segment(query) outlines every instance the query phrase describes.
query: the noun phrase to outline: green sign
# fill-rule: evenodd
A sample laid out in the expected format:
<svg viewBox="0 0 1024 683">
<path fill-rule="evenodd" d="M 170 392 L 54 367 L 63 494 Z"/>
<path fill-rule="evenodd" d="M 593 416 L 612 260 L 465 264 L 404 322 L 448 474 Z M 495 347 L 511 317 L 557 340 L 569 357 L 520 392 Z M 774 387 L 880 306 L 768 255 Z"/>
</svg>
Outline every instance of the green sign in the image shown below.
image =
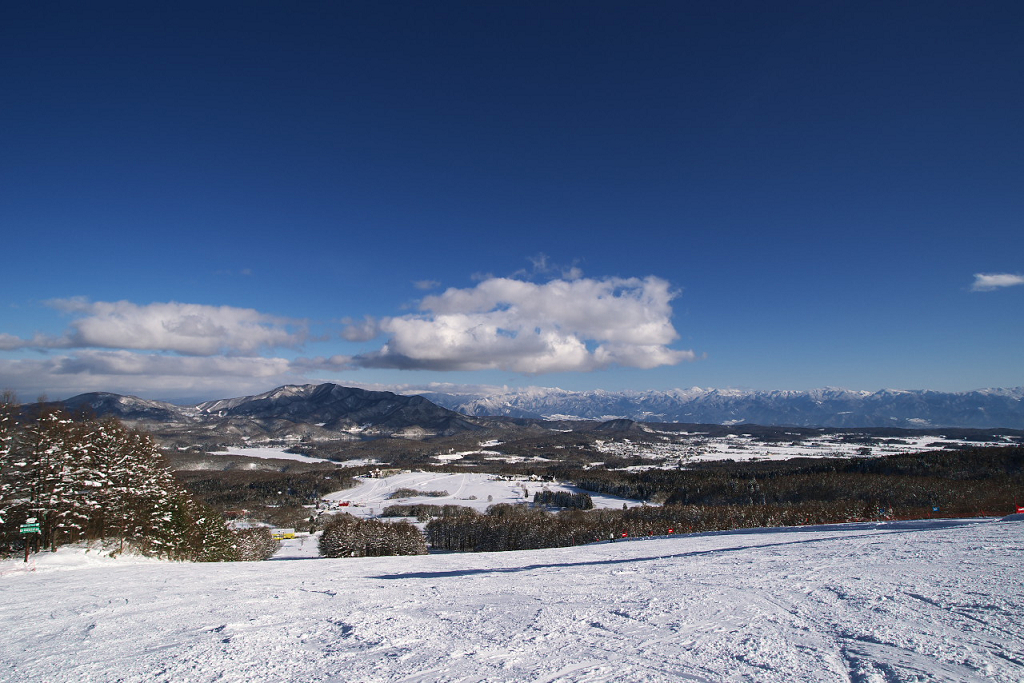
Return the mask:
<svg viewBox="0 0 1024 683">
<path fill-rule="evenodd" d="M 20 534 L 38 533 L 40 532 L 40 528 L 39 524 L 24 524 L 20 526 Z"/>
</svg>

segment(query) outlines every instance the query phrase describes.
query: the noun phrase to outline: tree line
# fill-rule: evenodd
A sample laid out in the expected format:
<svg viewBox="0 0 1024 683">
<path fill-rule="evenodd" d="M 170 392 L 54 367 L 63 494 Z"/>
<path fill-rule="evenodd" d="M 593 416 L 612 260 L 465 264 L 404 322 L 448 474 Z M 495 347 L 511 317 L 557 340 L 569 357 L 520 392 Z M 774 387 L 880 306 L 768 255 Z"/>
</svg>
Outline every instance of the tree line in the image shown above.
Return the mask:
<svg viewBox="0 0 1024 683">
<path fill-rule="evenodd" d="M 40 547 L 54 550 L 61 545 L 89 540 L 114 540 L 123 549 L 129 546 L 144 554 L 178 560 L 211 561 L 265 559 L 277 546 L 268 542 L 269 532 L 253 530 L 238 533 L 228 528 L 220 515 L 193 499 L 176 481 L 151 436 L 125 426 L 115 418 L 76 420 L 62 410 L 44 406 L 35 414 L 25 415 L 8 393 L 0 399 L 0 552 L 15 552 L 34 539 Z M 20 526 L 32 519 L 40 525 L 37 537 L 20 534 Z"/>
<path fill-rule="evenodd" d="M 588 510 L 593 508 L 593 504 L 591 496 L 585 492 L 581 492 L 575 493 L 563 491 L 551 491 L 543 488 L 543 490 L 535 492 L 533 500 L 534 505 L 538 505 L 565 508 Z"/>
</svg>

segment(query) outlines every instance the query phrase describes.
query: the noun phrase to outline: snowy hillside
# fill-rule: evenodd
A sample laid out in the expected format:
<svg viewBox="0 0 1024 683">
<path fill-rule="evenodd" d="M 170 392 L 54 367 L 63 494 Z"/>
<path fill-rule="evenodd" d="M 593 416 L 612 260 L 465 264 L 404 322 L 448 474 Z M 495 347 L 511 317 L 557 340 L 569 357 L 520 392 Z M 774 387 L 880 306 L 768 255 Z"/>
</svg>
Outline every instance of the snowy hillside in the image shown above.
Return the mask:
<svg viewBox="0 0 1024 683">
<path fill-rule="evenodd" d="M 134 563 L 85 557 L 70 550 L 40 555 L 28 566 L 16 561 L 0 563 L 0 618 L 6 629 L 0 643 L 0 680 L 16 682 L 68 681 L 123 682 L 534 681 L 940 681 L 1020 681 L 1024 676 L 1024 600 L 1020 585 L 1020 562 L 1024 554 L 1024 523 L 962 520 L 848 525 L 706 534 L 537 551 L 229 564 Z"/>
</svg>

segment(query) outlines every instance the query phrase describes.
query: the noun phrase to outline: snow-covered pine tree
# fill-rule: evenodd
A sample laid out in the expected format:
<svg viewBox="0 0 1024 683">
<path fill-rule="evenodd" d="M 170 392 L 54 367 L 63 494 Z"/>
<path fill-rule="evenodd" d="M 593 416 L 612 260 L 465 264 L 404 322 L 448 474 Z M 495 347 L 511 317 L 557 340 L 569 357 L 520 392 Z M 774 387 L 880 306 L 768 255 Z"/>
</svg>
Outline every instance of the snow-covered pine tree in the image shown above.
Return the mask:
<svg viewBox="0 0 1024 683">
<path fill-rule="evenodd" d="M 423 554 L 427 552 L 426 540 L 421 532 L 413 525 L 407 522 L 387 523 L 376 520 L 360 520 L 345 513 L 337 516 L 325 525 L 319 544 L 320 554 L 327 557 L 356 557 Z"/>
<path fill-rule="evenodd" d="M 427 554 L 428 550 L 426 540 L 422 532 L 414 525 L 406 521 L 400 521 L 400 522 L 388 524 L 393 540 L 396 555 L 414 555 Z"/>
<path fill-rule="evenodd" d="M 39 413 L 17 424 L 18 408 L 8 396 L 3 396 L 0 401 L 0 521 L 4 534 L 3 542 L 9 549 L 21 542 L 16 530 L 27 518 L 40 521 L 44 546 L 55 547 L 84 538 L 117 538 L 153 555 L 185 560 L 233 560 L 241 556 L 236 536 L 216 513 L 193 500 L 174 478 L 151 436 L 127 428 L 116 419 L 73 422 L 66 413 L 44 406 Z"/>
<path fill-rule="evenodd" d="M 341 513 L 332 517 L 325 525 L 319 541 L 318 547 L 320 555 L 331 558 L 356 556 L 357 549 L 356 540 L 356 528 L 358 521 L 355 517 L 347 513 Z"/>
<path fill-rule="evenodd" d="M 128 429 L 118 420 L 110 417 L 95 424 L 92 434 L 94 451 L 104 475 L 104 486 L 100 492 L 101 505 L 97 515 L 95 530 L 100 537 L 117 537 L 122 551 L 127 539 L 139 533 L 134 517 L 138 495 L 133 483 L 136 478 L 135 468 L 139 458 L 143 457 L 140 446 L 144 441 L 143 435 Z"/>
<path fill-rule="evenodd" d="M 28 420 L 17 436 L 10 460 L 11 495 L 16 505 L 20 505 L 23 519 L 36 518 L 40 524 L 43 545 L 55 548 L 57 543 L 56 529 L 58 522 L 58 512 L 67 501 L 62 499 L 68 487 L 62 481 L 69 462 L 69 447 L 71 420 L 60 411 L 44 408 L 34 419 Z"/>
<path fill-rule="evenodd" d="M 95 531 L 91 528 L 99 516 L 102 503 L 101 491 L 106 485 L 106 477 L 100 452 L 95 441 L 95 423 L 69 423 L 65 433 L 60 456 L 62 464 L 61 474 L 53 493 L 51 545 L 77 541 Z"/>
<path fill-rule="evenodd" d="M 13 451 L 18 424 L 17 420 L 18 410 L 17 402 L 12 392 L 6 391 L 0 394 L 0 529 L 5 524 L 10 516 L 10 509 L 15 504 L 13 472 Z"/>
<path fill-rule="evenodd" d="M 268 559 L 273 556 L 280 546 L 280 542 L 274 539 L 270 529 L 266 527 L 255 527 L 246 529 L 240 529 L 235 531 L 238 554 L 238 561 L 260 561 Z"/>
</svg>

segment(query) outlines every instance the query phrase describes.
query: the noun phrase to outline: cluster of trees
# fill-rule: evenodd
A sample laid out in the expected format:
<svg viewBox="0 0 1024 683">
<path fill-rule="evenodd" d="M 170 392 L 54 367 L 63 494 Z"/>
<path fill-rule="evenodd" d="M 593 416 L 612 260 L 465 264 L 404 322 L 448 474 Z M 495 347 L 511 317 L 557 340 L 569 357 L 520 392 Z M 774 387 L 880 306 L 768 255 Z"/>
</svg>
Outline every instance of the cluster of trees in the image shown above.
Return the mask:
<svg viewBox="0 0 1024 683">
<path fill-rule="evenodd" d="M 425 491 L 409 488 L 397 488 L 388 498 L 400 499 L 398 498 L 427 497 L 445 497 L 451 494 L 445 490 L 431 490 Z"/>
<path fill-rule="evenodd" d="M 246 529 L 240 529 L 235 531 L 236 538 L 234 559 L 241 561 L 261 561 L 269 559 L 274 555 L 280 546 L 280 542 L 274 539 L 271 530 L 267 527 L 255 527 Z"/>
<path fill-rule="evenodd" d="M 463 506 L 459 505 L 408 504 L 387 505 L 381 513 L 380 517 L 415 517 L 419 521 L 426 521 L 433 517 L 452 514 L 458 514 L 459 511 L 467 509 Z"/>
<path fill-rule="evenodd" d="M 403 555 L 418 555 L 427 553 L 426 541 L 422 533 L 413 525 L 405 521 L 390 523 L 372 519 L 362 520 L 347 513 L 333 516 L 324 527 L 319 542 L 319 553 L 323 556 L 334 558 L 341 557 L 357 557 Z"/>
<path fill-rule="evenodd" d="M 12 552 L 24 546 L 28 539 L 19 533 L 20 526 L 32 518 L 39 523 L 38 545 L 54 550 L 59 546 L 84 540 L 112 539 L 150 555 L 182 560 L 211 561 L 250 559 L 254 553 L 239 545 L 239 538 L 214 511 L 192 499 L 175 480 L 150 436 L 127 428 L 114 418 L 76 421 L 60 410 L 45 408 L 35 415 L 25 416 L 10 395 L 0 399 L 0 552 Z"/>
<path fill-rule="evenodd" d="M 535 492 L 533 500 L 534 504 L 538 505 L 574 509 L 589 510 L 593 508 L 593 502 L 591 496 L 585 492 L 574 493 L 562 491 L 551 491 L 547 489 Z"/>
</svg>

